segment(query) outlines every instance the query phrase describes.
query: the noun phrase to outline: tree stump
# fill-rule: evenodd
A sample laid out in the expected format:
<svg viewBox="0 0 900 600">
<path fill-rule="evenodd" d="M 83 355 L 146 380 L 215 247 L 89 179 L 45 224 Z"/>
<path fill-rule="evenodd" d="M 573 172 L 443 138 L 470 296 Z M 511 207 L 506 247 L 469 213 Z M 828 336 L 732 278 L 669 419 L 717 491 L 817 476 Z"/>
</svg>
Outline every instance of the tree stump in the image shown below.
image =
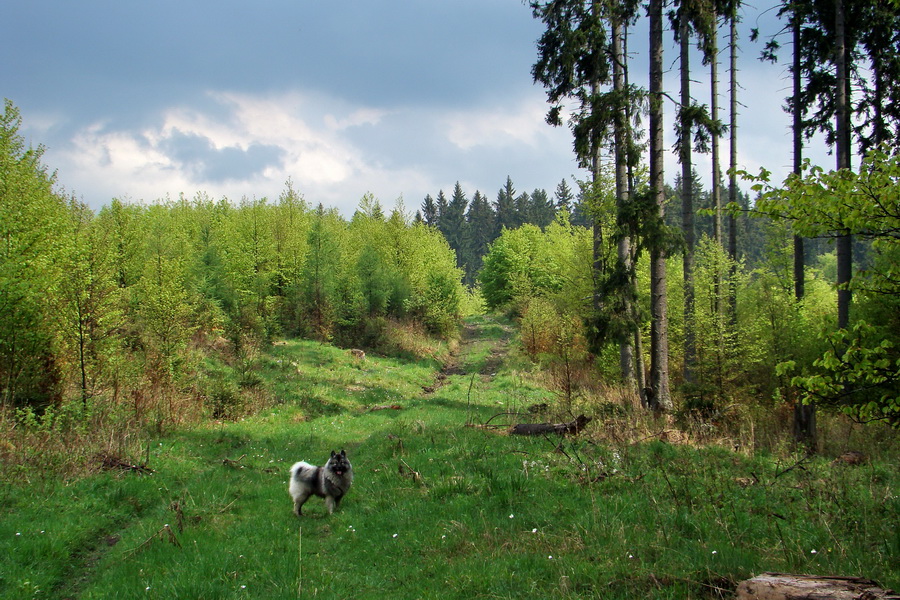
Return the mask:
<svg viewBox="0 0 900 600">
<path fill-rule="evenodd" d="M 790 574 L 767 572 L 738 584 L 736 600 L 900 600 L 900 596 L 891 590 L 881 588 L 873 581 L 864 578 Z"/>
</svg>

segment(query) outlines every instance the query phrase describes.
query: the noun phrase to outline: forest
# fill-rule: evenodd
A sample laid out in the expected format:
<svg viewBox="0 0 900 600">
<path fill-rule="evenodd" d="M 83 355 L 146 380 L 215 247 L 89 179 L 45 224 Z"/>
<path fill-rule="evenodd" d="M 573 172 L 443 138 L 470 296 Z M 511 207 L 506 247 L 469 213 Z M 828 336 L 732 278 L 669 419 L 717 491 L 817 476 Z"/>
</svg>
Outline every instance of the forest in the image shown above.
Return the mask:
<svg viewBox="0 0 900 600">
<path fill-rule="evenodd" d="M 545 25 L 531 75 L 547 91 L 549 125 L 569 126 L 585 180 L 562 178 L 551 194 L 542 189 L 519 193 L 508 175 L 493 200 L 480 191 L 440 190 L 412 211 L 399 202 L 389 211 L 367 193 L 350 219 L 306 200 L 288 179 L 279 198 L 213 199 L 202 193 L 144 203 L 114 199 L 95 212 L 57 180 L 40 147 L 26 147 L 19 110 L 7 99 L 0 124 L 0 290 L 0 395 L 4 430 L 57 430 L 85 421 L 164 429 L 202 416 L 235 417 L 253 394 L 257 353 L 280 339 L 301 337 L 393 355 L 427 354 L 434 344 L 456 344 L 463 317 L 488 311 L 512 316 L 521 327 L 521 348 L 536 365 L 552 372 L 565 399 L 582 394 L 598 383 L 618 386 L 646 409 L 706 422 L 726 422 L 735 410 L 792 411 L 795 439 L 816 448 L 815 411 L 833 411 L 858 421 L 900 426 L 897 263 L 898 199 L 898 10 L 888 2 L 853 2 L 794 2 L 780 6 L 784 32 L 756 34 L 765 61 L 788 61 L 795 86 L 784 107 L 794 117 L 794 173 L 784 182 L 771 182 L 767 172 L 743 173 L 737 168 L 739 83 L 735 60 L 740 2 L 679 2 L 665 11 L 661 0 L 646 6 L 652 44 L 648 90 L 629 83 L 630 55 L 623 49 L 630 30 L 641 17 L 641 4 L 565 1 L 531 3 L 533 15 Z M 679 107 L 674 127 L 679 170 L 669 185 L 662 170 L 663 98 Z M 679 46 L 680 90 L 661 89 L 662 37 L 666 25 Z M 706 102 L 696 101 L 689 55 L 694 44 L 702 51 L 712 84 Z M 803 149 L 816 133 L 835 151 L 836 170 L 804 162 Z M 695 153 L 711 153 L 714 172 L 700 175 L 692 164 Z M 720 59 L 729 56 L 727 93 L 718 92 Z M 728 119 L 718 101 L 728 95 Z M 730 160 L 719 157 L 727 138 Z"/>
</svg>

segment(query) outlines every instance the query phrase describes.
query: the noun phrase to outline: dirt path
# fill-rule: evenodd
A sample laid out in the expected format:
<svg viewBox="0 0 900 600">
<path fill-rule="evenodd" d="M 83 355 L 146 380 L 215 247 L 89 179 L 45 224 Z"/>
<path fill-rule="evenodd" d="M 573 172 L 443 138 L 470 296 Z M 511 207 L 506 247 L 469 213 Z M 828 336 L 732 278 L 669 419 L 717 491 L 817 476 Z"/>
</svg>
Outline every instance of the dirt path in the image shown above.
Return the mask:
<svg viewBox="0 0 900 600">
<path fill-rule="evenodd" d="M 422 387 L 426 393 L 432 393 L 445 384 L 448 377 L 457 376 L 470 376 L 474 372 L 491 379 L 505 362 L 509 345 L 513 335 L 513 326 L 492 316 L 481 316 L 468 319 L 464 324 L 459 346 L 435 377 L 433 384 Z"/>
</svg>

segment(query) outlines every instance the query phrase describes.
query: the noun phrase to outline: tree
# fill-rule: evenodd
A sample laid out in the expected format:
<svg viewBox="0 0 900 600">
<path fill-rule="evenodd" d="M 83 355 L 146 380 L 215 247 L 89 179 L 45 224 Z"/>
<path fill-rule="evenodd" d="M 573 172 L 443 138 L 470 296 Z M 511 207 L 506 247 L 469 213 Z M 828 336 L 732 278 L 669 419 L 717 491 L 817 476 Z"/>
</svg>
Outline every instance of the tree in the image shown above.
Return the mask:
<svg viewBox="0 0 900 600">
<path fill-rule="evenodd" d="M 557 211 L 563 211 L 570 215 L 573 210 L 573 204 L 575 200 L 575 197 L 571 189 L 564 177 L 557 186 L 554 193 L 555 206 Z"/>
<path fill-rule="evenodd" d="M 634 14 L 634 3 L 630 2 L 620 6 L 607 6 L 600 2 L 532 2 L 533 15 L 545 23 L 546 29 L 538 43 L 538 60 L 531 69 L 534 79 L 544 85 L 551 106 L 546 119 L 552 125 L 561 125 L 562 102 L 570 98 L 578 103 L 569 122 L 573 132 L 573 146 L 580 165 L 589 168 L 596 188 L 601 177 L 600 157 L 612 134 L 620 193 L 617 213 L 625 215 L 630 193 L 626 181 L 632 155 L 627 116 L 631 102 L 638 94 L 625 84 L 625 54 L 622 47 L 625 27 Z M 602 226 L 594 209 L 588 203 L 586 213 L 592 219 L 594 234 L 594 275 L 596 286 L 594 293 L 594 330 L 605 330 L 600 288 L 611 278 L 601 272 Z M 631 258 L 630 243 L 624 228 L 624 219 L 620 219 L 615 236 L 619 243 L 620 251 L 615 271 L 624 275 L 628 272 Z M 623 379 L 633 381 L 632 340 L 625 329 L 619 339 Z M 612 278 L 627 288 L 634 281 L 626 275 Z M 601 92 L 602 88 L 611 83 L 613 91 Z M 619 295 L 624 299 L 631 298 L 632 293 Z M 593 336 L 598 341 L 604 336 Z M 587 197 L 595 195 L 592 190 Z"/>
<path fill-rule="evenodd" d="M 342 223 L 335 210 L 326 210 L 321 202 L 313 213 L 307 240 L 308 252 L 301 275 L 302 302 L 310 323 L 308 333 L 321 340 L 331 339 L 335 322 L 341 311 L 338 295 L 340 279 L 342 256 L 341 240 L 343 232 Z"/>
<path fill-rule="evenodd" d="M 530 201 L 527 208 L 527 217 L 525 221 L 544 229 L 553 222 L 555 214 L 554 206 L 545 189 L 535 189 L 530 196 Z"/>
<path fill-rule="evenodd" d="M 900 290 L 896 276 L 896 261 L 900 253 L 900 184 L 900 154 L 879 149 L 869 153 L 857 173 L 844 169 L 828 172 L 820 167 L 806 165 L 802 175 L 790 175 L 780 189 L 770 185 L 766 171 L 753 179 L 760 194 L 756 210 L 775 219 L 788 222 L 796 234 L 806 237 L 857 235 L 871 239 L 877 257 L 885 257 L 865 273 L 857 273 L 851 283 L 868 301 L 868 310 L 878 318 L 872 323 L 861 319 L 848 328 L 842 328 L 826 337 L 830 349 L 814 363 L 809 373 L 795 376 L 792 383 L 804 392 L 804 401 L 833 406 L 860 420 L 885 419 L 900 427 L 900 361 L 897 319 Z M 796 361 L 788 361 L 781 369 L 787 373 L 797 367 Z"/>
<path fill-rule="evenodd" d="M 498 237 L 503 229 L 515 229 L 520 223 L 515 204 L 516 192 L 510 177 L 508 175 L 505 185 L 498 192 L 494 210 L 496 215 L 495 228 L 495 237 Z"/>
<path fill-rule="evenodd" d="M 43 147 L 27 148 L 20 133 L 21 121 L 20 113 L 10 100 L 6 100 L 0 120 L 0 401 L 4 405 L 29 404 L 44 406 L 59 399 L 60 372 L 53 346 L 58 333 L 50 326 L 64 251 L 61 242 L 67 217 L 65 201 L 53 192 L 54 178 L 42 163 Z"/>
<path fill-rule="evenodd" d="M 111 232 L 99 225 L 88 207 L 73 197 L 69 204 L 69 221 L 66 230 L 66 253 L 60 286 L 58 318 L 63 336 L 75 355 L 81 400 L 85 404 L 101 387 L 113 353 L 117 350 L 118 332 L 122 326 L 121 291 L 115 282 L 115 266 L 112 260 Z"/>
<path fill-rule="evenodd" d="M 649 117 L 650 193 L 657 210 L 657 217 L 660 222 L 664 222 L 665 208 L 663 126 L 663 50 L 662 38 L 663 24 L 663 0 L 650 0 L 648 7 L 650 38 Z M 650 405 L 657 409 L 667 411 L 673 409 L 669 387 L 668 350 L 669 352 L 666 277 L 666 249 L 659 239 L 651 245 L 650 253 L 651 279 L 651 383 Z"/>
<path fill-rule="evenodd" d="M 448 202 L 444 193 L 443 190 L 440 189 L 435 203 L 436 213 L 436 220 L 435 224 L 440 232 L 445 233 L 445 225 L 444 220 L 447 212 Z"/>
<path fill-rule="evenodd" d="M 467 244 L 466 210 L 468 206 L 468 200 L 459 182 L 456 182 L 453 193 L 441 219 L 442 231 L 452 250 L 456 253 L 458 266 L 462 267 L 464 263 L 463 251 Z"/>
<path fill-rule="evenodd" d="M 422 218 L 427 225 L 437 226 L 438 220 L 438 210 L 434 200 L 429 193 L 425 198 L 422 204 L 421 209 Z"/>
<path fill-rule="evenodd" d="M 495 228 L 495 215 L 487 198 L 476 190 L 466 214 L 466 224 L 469 232 L 465 274 L 465 282 L 470 285 L 475 284 L 475 278 L 483 263 L 483 257 L 487 254 L 489 245 L 494 240 Z"/>
</svg>

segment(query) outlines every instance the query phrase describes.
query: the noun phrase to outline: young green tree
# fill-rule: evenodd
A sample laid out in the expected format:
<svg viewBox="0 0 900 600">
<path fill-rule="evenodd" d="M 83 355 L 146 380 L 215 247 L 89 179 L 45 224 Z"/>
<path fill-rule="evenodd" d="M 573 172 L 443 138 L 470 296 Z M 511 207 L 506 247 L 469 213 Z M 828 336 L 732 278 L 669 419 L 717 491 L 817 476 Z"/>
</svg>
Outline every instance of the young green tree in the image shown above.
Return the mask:
<svg viewBox="0 0 900 600">
<path fill-rule="evenodd" d="M 56 400 L 60 393 L 60 371 L 55 348 L 58 332 L 50 325 L 65 252 L 63 243 L 67 212 L 65 200 L 53 192 L 54 178 L 41 162 L 43 147 L 27 148 L 20 133 L 21 119 L 19 110 L 7 99 L 0 120 L 0 402 L 7 406 L 24 403 L 45 405 Z"/>
<path fill-rule="evenodd" d="M 300 276 L 300 309 L 297 313 L 308 316 L 300 324 L 300 331 L 321 340 L 330 340 L 333 334 L 335 322 L 342 314 L 350 318 L 350 322 L 344 324 L 352 326 L 359 317 L 354 310 L 344 311 L 340 297 L 342 264 L 343 260 L 342 240 L 345 234 L 346 225 L 334 209 L 327 210 L 320 203 L 313 213 L 307 238 L 308 253 Z M 353 295 L 348 295 L 347 301 L 351 299 Z M 354 309 L 356 302 L 350 302 Z"/>
<path fill-rule="evenodd" d="M 827 172 L 820 167 L 807 167 L 803 174 L 790 176 L 781 188 L 770 186 L 766 171 L 757 177 L 755 187 L 762 193 L 757 203 L 757 210 L 775 219 L 788 222 L 796 234 L 806 237 L 856 235 L 871 239 L 876 255 L 885 259 L 876 261 L 877 268 L 855 274 L 853 286 L 867 298 L 869 314 L 882 315 L 874 324 L 860 319 L 850 328 L 843 328 L 828 337 L 831 349 L 815 362 L 809 374 L 796 376 L 793 383 L 805 392 L 805 401 L 815 401 L 820 405 L 832 405 L 861 420 L 884 419 L 900 426 L 900 356 L 897 352 L 897 298 L 900 294 L 894 261 L 898 255 L 897 233 L 900 229 L 900 186 L 900 155 L 876 149 L 868 154 L 857 174 L 845 169 Z M 796 367 L 796 361 L 789 361 L 789 367 Z"/>
<path fill-rule="evenodd" d="M 101 226 L 91 210 L 73 197 L 69 204 L 69 222 L 66 231 L 66 253 L 60 285 L 58 317 L 62 334 L 74 356 L 81 401 L 86 404 L 89 398 L 101 391 L 110 378 L 108 373 L 121 343 L 119 333 L 123 324 L 123 315 L 120 295 L 124 292 L 116 285 L 116 270 L 113 260 L 112 232 Z"/>
</svg>

